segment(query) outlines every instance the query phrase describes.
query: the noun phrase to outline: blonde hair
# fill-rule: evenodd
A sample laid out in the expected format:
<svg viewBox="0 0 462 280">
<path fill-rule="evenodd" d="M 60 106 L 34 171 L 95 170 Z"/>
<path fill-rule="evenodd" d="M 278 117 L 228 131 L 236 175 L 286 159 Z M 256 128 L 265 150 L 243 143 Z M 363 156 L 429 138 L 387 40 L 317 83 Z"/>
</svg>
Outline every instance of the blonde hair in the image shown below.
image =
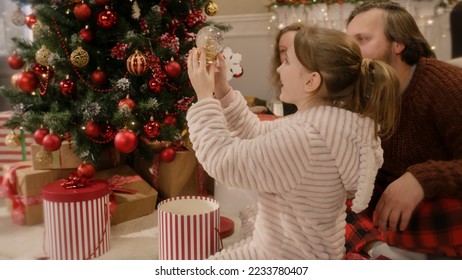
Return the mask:
<svg viewBox="0 0 462 280">
<path fill-rule="evenodd" d="M 352 111 L 373 119 L 376 127 L 376 136 L 387 139 L 394 133 L 399 119 L 400 109 L 399 81 L 392 67 L 381 61 L 363 59 L 360 49 L 353 39 L 342 32 L 332 29 L 305 26 L 295 33 L 294 47 L 297 58 L 306 69 L 311 72 L 317 72 L 321 75 L 322 83 L 321 87 L 327 94 L 326 98 L 335 106 Z"/>
</svg>

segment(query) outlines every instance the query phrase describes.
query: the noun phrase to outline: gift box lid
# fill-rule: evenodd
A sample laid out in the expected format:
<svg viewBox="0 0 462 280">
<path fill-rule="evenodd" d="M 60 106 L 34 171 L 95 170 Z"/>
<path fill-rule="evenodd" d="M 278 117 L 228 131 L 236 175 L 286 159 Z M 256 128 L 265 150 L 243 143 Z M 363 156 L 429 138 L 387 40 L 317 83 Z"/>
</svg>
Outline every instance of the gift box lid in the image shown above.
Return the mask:
<svg viewBox="0 0 462 280">
<path fill-rule="evenodd" d="M 78 202 L 90 200 L 100 198 L 110 193 L 110 188 L 108 182 L 104 180 L 98 179 L 90 179 L 84 181 L 83 186 L 76 188 L 66 188 L 65 185 L 69 183 L 69 179 L 63 179 L 48 184 L 43 187 L 42 192 L 42 196 L 44 200 L 55 202 Z"/>
</svg>

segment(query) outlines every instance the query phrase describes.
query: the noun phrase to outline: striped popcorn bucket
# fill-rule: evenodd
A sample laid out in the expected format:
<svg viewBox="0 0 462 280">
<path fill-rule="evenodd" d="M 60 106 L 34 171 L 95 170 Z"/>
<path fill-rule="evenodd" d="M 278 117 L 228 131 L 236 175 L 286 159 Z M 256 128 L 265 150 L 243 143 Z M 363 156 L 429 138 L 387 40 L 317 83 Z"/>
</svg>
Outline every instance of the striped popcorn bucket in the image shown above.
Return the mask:
<svg viewBox="0 0 462 280">
<path fill-rule="evenodd" d="M 219 251 L 221 248 L 221 242 L 219 234 L 220 222 L 219 205 L 217 201 L 211 198 L 198 196 L 181 196 L 172 198 L 162 201 L 158 206 L 158 224 L 159 256 L 160 260 L 198 260 L 205 259 Z"/>
<path fill-rule="evenodd" d="M 50 259 L 61 260 L 79 260 L 95 258 L 102 255 L 108 251 L 110 247 L 110 234 L 109 197 L 110 191 L 108 183 L 105 180 L 93 179 L 86 181 L 84 187 L 72 188 L 65 187 L 69 182 L 68 178 L 45 185 L 42 190 L 44 213 L 45 243 L 45 250 Z"/>
</svg>

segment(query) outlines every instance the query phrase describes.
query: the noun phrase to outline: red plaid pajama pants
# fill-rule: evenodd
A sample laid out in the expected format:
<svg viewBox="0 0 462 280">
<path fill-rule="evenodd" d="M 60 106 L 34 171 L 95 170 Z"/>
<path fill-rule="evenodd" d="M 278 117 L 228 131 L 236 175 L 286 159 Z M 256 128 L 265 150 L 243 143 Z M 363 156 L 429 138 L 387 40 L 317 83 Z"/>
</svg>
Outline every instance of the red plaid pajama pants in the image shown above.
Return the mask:
<svg viewBox="0 0 462 280">
<path fill-rule="evenodd" d="M 373 212 L 372 207 L 375 207 L 378 198 L 381 191 L 375 192 L 369 208 L 358 214 L 351 211 L 347 211 L 346 242 L 346 252 L 361 253 L 362 249 L 367 243 L 378 240 L 383 241 L 392 246 L 408 250 L 425 253 L 434 256 L 451 257 L 460 258 L 462 255 L 462 200 L 448 198 L 423 201 L 415 210 L 406 230 L 393 232 L 389 231 L 382 233 L 378 232 L 377 228 L 373 226 L 372 220 Z"/>
</svg>

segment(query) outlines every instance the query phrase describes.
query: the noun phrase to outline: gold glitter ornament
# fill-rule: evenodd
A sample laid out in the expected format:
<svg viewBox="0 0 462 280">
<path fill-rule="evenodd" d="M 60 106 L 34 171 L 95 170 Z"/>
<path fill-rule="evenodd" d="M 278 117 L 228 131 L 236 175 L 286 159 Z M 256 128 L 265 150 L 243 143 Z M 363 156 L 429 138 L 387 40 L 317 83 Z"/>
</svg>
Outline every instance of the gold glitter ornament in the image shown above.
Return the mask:
<svg viewBox="0 0 462 280">
<path fill-rule="evenodd" d="M 19 135 L 15 134 L 14 130 L 13 132 L 12 130 L 7 136 L 6 134 L 5 140 L 5 144 L 10 147 L 19 147 L 21 144 L 21 140 Z"/>
<path fill-rule="evenodd" d="M 89 54 L 83 48 L 79 46 L 78 48 L 71 53 L 70 59 L 72 64 L 77 67 L 83 67 L 87 65 L 89 61 Z"/>
<path fill-rule="evenodd" d="M 206 4 L 205 9 L 205 13 L 210 16 L 213 16 L 217 14 L 219 10 L 218 5 L 212 0 Z"/>
<path fill-rule="evenodd" d="M 53 157 L 52 153 L 51 153 L 47 151 L 42 148 L 40 151 L 38 151 L 35 157 L 38 162 L 45 165 L 49 165 L 53 163 Z"/>
<path fill-rule="evenodd" d="M 39 21 L 37 21 L 37 22 L 33 24 L 32 28 L 31 28 L 34 39 L 37 39 L 41 37 L 41 34 L 43 27 L 42 23 Z"/>
<path fill-rule="evenodd" d="M 17 85 L 17 81 L 21 75 L 21 73 L 16 73 L 12 75 L 11 78 L 11 85 L 16 88 L 18 88 Z"/>
<path fill-rule="evenodd" d="M 17 26 L 23 26 L 25 25 L 26 15 L 21 9 L 18 5 L 18 7 L 17 10 L 12 13 L 11 18 L 12 23 Z"/>
<path fill-rule="evenodd" d="M 45 45 L 41 45 L 43 46 L 36 52 L 35 58 L 37 62 L 38 63 L 45 66 L 50 66 L 49 63 L 49 57 L 51 56 L 51 52 Z"/>
</svg>

